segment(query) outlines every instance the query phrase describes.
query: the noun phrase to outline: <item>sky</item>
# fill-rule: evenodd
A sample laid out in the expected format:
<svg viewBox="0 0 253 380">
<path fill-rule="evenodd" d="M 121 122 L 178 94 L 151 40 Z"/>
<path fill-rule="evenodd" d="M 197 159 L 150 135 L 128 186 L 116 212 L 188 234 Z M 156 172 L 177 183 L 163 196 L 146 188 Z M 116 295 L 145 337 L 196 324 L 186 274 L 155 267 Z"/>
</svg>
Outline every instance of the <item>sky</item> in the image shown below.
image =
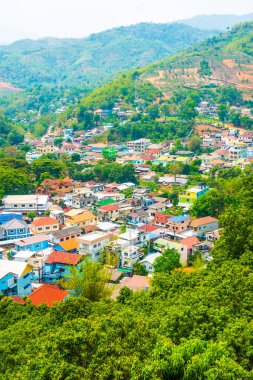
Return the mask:
<svg viewBox="0 0 253 380">
<path fill-rule="evenodd" d="M 140 22 L 169 22 L 190 17 L 201 14 L 243 14 L 253 12 L 253 0 L 136 0 L 0 0 L 0 42 L 11 42 L 18 39 L 25 38 L 39 38 L 47 36 L 64 37 L 84 37 L 90 34 L 108 29 L 117 26 L 134 24 Z"/>
</svg>

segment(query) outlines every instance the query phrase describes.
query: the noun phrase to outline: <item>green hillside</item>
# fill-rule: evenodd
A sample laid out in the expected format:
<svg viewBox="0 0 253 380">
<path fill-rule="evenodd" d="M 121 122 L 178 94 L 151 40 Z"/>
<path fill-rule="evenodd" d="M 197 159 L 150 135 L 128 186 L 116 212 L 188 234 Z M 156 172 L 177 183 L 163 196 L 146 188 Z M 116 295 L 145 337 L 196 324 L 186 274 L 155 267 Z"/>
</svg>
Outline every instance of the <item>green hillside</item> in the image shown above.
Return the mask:
<svg viewBox="0 0 253 380">
<path fill-rule="evenodd" d="M 191 90 L 198 88 L 209 87 L 214 88 L 220 85 L 234 85 L 250 96 L 253 83 L 253 22 L 239 25 L 233 28 L 230 32 L 209 38 L 204 41 L 163 60 L 153 64 L 145 66 L 140 69 L 122 76 L 92 92 L 88 97 L 82 99 L 81 103 L 86 106 L 92 108 L 110 108 L 110 104 L 118 98 L 122 98 L 130 104 L 133 104 L 134 96 L 134 81 L 137 75 L 140 89 L 139 97 L 142 98 L 142 90 L 145 86 L 151 95 L 149 100 L 152 101 L 157 96 L 162 93 L 172 95 L 172 92 L 184 88 Z M 237 75 L 237 70 L 240 70 L 241 79 Z M 146 90 L 145 95 L 147 101 L 148 93 Z M 154 91 L 155 86 L 160 92 Z M 207 71 L 205 71 L 205 63 L 207 66 Z M 244 79 L 246 74 L 248 74 L 248 78 Z"/>
<path fill-rule="evenodd" d="M 17 86 L 25 88 L 33 87 L 39 84 L 64 85 L 70 87 L 84 85 L 91 83 L 95 85 L 109 79 L 113 74 L 132 67 L 140 67 L 163 58 L 203 39 L 213 33 L 194 28 L 181 24 L 164 24 L 143 23 L 135 25 L 116 28 L 92 35 L 83 39 L 67 39 L 47 38 L 39 40 L 21 40 L 10 45 L 0 47 L 0 78 Z"/>
<path fill-rule="evenodd" d="M 164 95 L 169 97 L 176 89 L 183 88 L 189 88 L 194 89 L 198 88 L 224 86 L 234 86 L 243 92 L 245 100 L 252 100 L 253 70 L 253 22 L 236 25 L 230 32 L 210 38 L 188 49 L 163 60 L 146 68 L 143 77 L 162 91 Z"/>
</svg>

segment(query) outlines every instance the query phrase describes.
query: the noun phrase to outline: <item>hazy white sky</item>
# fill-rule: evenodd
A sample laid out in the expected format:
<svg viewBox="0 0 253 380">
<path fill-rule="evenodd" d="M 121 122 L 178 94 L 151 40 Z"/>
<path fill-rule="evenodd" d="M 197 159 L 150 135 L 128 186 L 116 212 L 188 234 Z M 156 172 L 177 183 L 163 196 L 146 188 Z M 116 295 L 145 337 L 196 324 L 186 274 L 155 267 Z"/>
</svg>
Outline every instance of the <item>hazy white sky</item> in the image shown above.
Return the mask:
<svg viewBox="0 0 253 380">
<path fill-rule="evenodd" d="M 46 36 L 69 37 L 83 37 L 95 32 L 101 31 L 116 26 L 133 24 L 141 21 L 168 22 L 184 18 L 188 18 L 200 14 L 211 14 L 215 13 L 226 14 L 241 14 L 248 13 L 253 11 L 253 0 L 0 0 L 0 41 L 8 41 L 20 38 L 29 37 L 42 37 Z"/>
</svg>

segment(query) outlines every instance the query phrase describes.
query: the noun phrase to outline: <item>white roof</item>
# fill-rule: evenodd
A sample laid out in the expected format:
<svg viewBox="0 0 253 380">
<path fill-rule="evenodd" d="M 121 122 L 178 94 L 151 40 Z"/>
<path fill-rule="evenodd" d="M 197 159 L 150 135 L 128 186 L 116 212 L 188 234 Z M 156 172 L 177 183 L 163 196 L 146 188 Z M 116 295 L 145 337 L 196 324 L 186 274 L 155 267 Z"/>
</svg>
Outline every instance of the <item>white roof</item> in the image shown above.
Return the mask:
<svg viewBox="0 0 253 380">
<path fill-rule="evenodd" d="M 0 278 L 2 278 L 8 274 L 8 273 L 12 273 L 18 276 L 18 277 L 22 276 L 22 275 L 25 270 L 27 266 L 27 263 L 23 262 L 6 260 L 0 260 Z"/>
<path fill-rule="evenodd" d="M 150 265 L 154 265 L 153 264 L 157 257 L 161 256 L 161 253 L 159 252 L 155 252 L 157 253 L 150 254 L 144 258 L 144 259 L 139 262 L 143 263 L 146 262 L 150 264 Z"/>
<path fill-rule="evenodd" d="M 48 201 L 48 196 L 46 195 L 40 195 L 32 194 L 30 195 L 8 195 L 3 198 L 3 202 L 6 203 L 33 203 L 46 204 Z"/>
<path fill-rule="evenodd" d="M 118 224 L 109 222 L 98 222 L 97 225 L 98 228 L 102 230 L 107 231 L 113 230 L 119 227 Z"/>
<path fill-rule="evenodd" d="M 137 238 L 139 235 L 138 231 L 132 230 L 127 230 L 126 232 L 119 235 L 120 238 L 124 240 L 128 240 L 130 241 Z"/>
<path fill-rule="evenodd" d="M 23 251 L 17 252 L 14 257 L 14 260 L 19 259 L 28 259 L 33 256 L 36 252 L 34 251 L 25 250 Z"/>
</svg>

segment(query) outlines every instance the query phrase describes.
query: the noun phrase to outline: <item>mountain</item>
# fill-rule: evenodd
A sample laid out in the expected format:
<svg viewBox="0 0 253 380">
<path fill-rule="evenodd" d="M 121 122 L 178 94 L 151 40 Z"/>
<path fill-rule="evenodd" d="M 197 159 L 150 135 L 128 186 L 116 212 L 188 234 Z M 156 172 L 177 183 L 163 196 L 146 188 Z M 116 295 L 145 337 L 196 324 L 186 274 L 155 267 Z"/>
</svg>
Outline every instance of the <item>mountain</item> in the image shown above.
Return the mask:
<svg viewBox="0 0 253 380">
<path fill-rule="evenodd" d="M 134 82 L 138 76 L 139 97 L 147 101 L 151 102 L 158 97 L 163 96 L 168 99 L 178 90 L 183 89 L 190 91 L 200 89 L 204 89 L 211 90 L 221 86 L 234 86 L 242 91 L 245 100 L 253 100 L 252 90 L 253 84 L 253 22 L 235 26 L 230 32 L 209 38 L 185 50 L 173 55 L 153 64 L 145 66 L 138 70 L 123 74 L 112 82 L 105 85 L 94 91 L 86 97 L 81 100 L 81 105 L 90 108 L 110 108 L 115 101 L 120 98 L 124 101 L 128 103 L 134 104 L 134 99 L 135 87 Z"/>
<path fill-rule="evenodd" d="M 213 32 L 200 30 L 183 24 L 165 24 L 142 23 L 134 25 L 116 28 L 92 35 L 83 39 L 67 39 L 47 38 L 36 40 L 21 40 L 7 46 L 0 46 L 0 80 L 10 83 L 19 87 L 28 88 L 43 84 L 62 85 L 69 87 L 91 84 L 95 86 L 107 80 L 120 71 L 134 67 L 139 67 L 154 62 L 191 45 L 213 34 Z"/>
<path fill-rule="evenodd" d="M 145 68 L 143 74 L 143 79 L 147 80 L 162 92 L 166 97 L 170 97 L 176 89 L 184 88 L 186 89 L 209 88 L 214 88 L 218 86 L 234 86 L 243 92 L 244 99 L 249 100 L 253 100 L 252 90 L 253 82 L 253 22 L 241 24 L 234 27 L 230 32 L 210 38 L 184 51 Z"/>
<path fill-rule="evenodd" d="M 218 14 L 208 15 L 200 15 L 187 19 L 178 21 L 192 27 L 207 30 L 220 30 L 224 31 L 228 29 L 226 28 L 231 28 L 237 24 L 246 22 L 251 21 L 253 21 L 253 13 L 248 13 L 250 14 L 240 15 L 222 15 Z"/>
</svg>

